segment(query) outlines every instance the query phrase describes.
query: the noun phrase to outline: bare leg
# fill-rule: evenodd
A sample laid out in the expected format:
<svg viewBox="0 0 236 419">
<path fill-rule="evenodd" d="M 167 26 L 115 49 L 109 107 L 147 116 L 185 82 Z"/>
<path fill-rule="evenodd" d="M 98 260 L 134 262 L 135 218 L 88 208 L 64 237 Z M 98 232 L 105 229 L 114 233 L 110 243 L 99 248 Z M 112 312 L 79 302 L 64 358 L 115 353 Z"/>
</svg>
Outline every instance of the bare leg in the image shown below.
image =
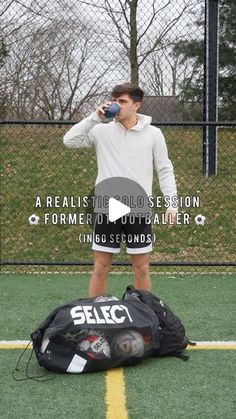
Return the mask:
<svg viewBox="0 0 236 419">
<path fill-rule="evenodd" d="M 92 276 L 89 283 L 89 297 L 93 297 L 105 294 L 107 293 L 108 279 L 108 275 L 111 268 L 111 266 L 113 254 L 111 253 L 99 251 L 94 251 L 94 267 Z"/>
<path fill-rule="evenodd" d="M 132 254 L 131 256 L 131 260 L 133 268 L 134 276 L 134 287 L 138 289 L 144 289 L 150 291 L 152 286 L 151 282 L 150 273 L 150 265 L 149 267 L 150 259 L 150 253 L 144 253 L 142 254 Z"/>
</svg>

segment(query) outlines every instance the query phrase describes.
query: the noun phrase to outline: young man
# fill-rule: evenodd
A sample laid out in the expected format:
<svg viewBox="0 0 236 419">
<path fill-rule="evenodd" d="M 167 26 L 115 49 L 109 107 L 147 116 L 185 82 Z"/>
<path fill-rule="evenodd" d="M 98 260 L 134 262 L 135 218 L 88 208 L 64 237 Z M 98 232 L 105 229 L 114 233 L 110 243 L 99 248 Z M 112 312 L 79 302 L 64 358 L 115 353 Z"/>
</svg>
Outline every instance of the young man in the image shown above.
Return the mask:
<svg viewBox="0 0 236 419">
<path fill-rule="evenodd" d="M 91 115 L 72 127 L 64 136 L 64 144 L 68 147 L 95 147 L 97 158 L 98 173 L 96 183 L 114 177 L 122 177 L 134 180 L 143 187 L 149 197 L 152 193 L 153 167 L 153 159 L 162 193 L 170 198 L 177 195 L 173 166 L 168 157 L 168 153 L 164 137 L 160 129 L 150 125 L 152 118 L 138 113 L 144 94 L 141 88 L 131 83 L 124 83 L 113 88 L 111 96 L 112 101 L 118 102 L 121 108 L 117 116 L 110 123 L 103 123 L 105 118 L 105 110 L 111 102 L 107 102 L 98 107 Z M 119 244 L 108 241 L 98 244 L 93 242 L 92 248 L 94 252 L 94 269 L 89 285 L 89 297 L 106 294 L 108 285 L 108 275 L 111 268 L 113 254 L 120 251 Z M 133 242 L 132 246 L 127 243 L 127 251 L 131 256 L 134 275 L 134 287 L 151 291 L 151 282 L 149 269 L 150 255 L 152 244 L 147 240 L 143 244 L 136 246 Z M 95 226 L 94 233 L 99 234 L 106 231 L 106 237 L 110 237 L 108 233 L 122 233 L 123 224 L 108 223 Z M 176 221 L 177 208 L 168 207 L 165 216 L 165 220 L 168 224 L 170 212 L 172 224 L 167 227 L 172 226 Z M 131 225 L 128 221 L 125 230 L 129 234 L 140 233 L 140 222 Z M 142 225 L 142 231 L 147 237 L 151 232 L 151 224 Z"/>
</svg>

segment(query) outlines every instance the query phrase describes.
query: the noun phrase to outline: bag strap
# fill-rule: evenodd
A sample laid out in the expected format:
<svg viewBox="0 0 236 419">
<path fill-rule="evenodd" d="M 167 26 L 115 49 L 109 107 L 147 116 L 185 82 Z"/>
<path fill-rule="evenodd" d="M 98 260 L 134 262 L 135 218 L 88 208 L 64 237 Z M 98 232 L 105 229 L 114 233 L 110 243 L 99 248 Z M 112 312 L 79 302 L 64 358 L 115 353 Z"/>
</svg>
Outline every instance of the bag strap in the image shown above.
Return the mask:
<svg viewBox="0 0 236 419">
<path fill-rule="evenodd" d="M 126 294 L 129 293 L 130 295 L 130 291 L 136 291 L 135 287 L 132 285 L 128 285 L 122 297 L 122 299 L 124 299 Z"/>
<path fill-rule="evenodd" d="M 140 301 L 146 304 L 153 309 L 153 294 L 149 291 L 140 289 L 136 289 L 134 286 L 130 285 L 128 286 L 127 286 L 126 290 L 122 298 L 123 299 L 124 299 L 126 294 L 132 294 L 132 292 L 135 292 Z M 156 298 L 159 300 L 159 299 L 157 296 Z"/>
</svg>

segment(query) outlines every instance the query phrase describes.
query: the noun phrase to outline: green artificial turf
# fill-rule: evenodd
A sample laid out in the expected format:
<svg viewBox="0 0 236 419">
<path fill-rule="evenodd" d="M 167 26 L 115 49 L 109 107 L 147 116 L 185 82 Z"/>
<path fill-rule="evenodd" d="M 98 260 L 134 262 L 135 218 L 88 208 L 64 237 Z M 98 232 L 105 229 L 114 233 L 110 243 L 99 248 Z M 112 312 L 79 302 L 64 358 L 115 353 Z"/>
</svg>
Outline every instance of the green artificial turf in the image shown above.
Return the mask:
<svg viewBox="0 0 236 419">
<path fill-rule="evenodd" d="M 235 412 L 235 392 L 236 388 L 235 383 L 235 372 L 232 368 L 235 358 L 235 351 L 207 351 L 191 351 L 190 358 L 187 362 L 183 362 L 176 358 L 148 359 L 142 364 L 133 368 L 127 368 L 125 374 L 127 394 L 127 404 L 129 415 L 129 419 L 137 419 L 141 418 L 148 419 L 161 418 L 166 419 L 189 418 L 222 418 L 233 419 Z"/>
<path fill-rule="evenodd" d="M 1 418 L 14 419 L 21 419 L 30 418 L 35 419 L 42 418 L 63 419 L 68 418 L 75 419 L 79 418 L 90 419 L 94 417 L 100 419 L 104 418 L 106 409 L 104 396 L 105 386 L 105 372 L 100 373 L 64 375 L 57 374 L 51 381 L 38 382 L 30 380 L 22 381 L 14 381 L 12 377 L 12 371 L 15 367 L 22 350 L 1 350 L 1 363 L 0 398 L 2 399 L 1 406 Z M 36 364 L 35 358 L 32 358 L 29 370 L 29 374 L 34 376 L 46 374 L 43 379 L 54 377 L 53 373 L 48 374 Z M 27 360 L 30 354 L 29 349 L 20 365 L 20 372 L 15 375 L 19 378 L 25 377 L 25 371 Z"/>
<path fill-rule="evenodd" d="M 210 418 L 235 418 L 235 371 L 233 367 L 235 360 L 235 350 L 189 350 L 190 359 L 186 362 L 176 358 L 150 358 L 138 365 L 124 368 L 126 405 L 129 419 Z M 48 417 L 58 419 L 70 418 L 75 419 L 106 418 L 106 372 L 83 374 L 52 374 L 39 367 L 33 356 L 28 370 L 31 375 L 46 374 L 44 378 L 55 378 L 39 383 L 31 380 L 19 382 L 14 381 L 11 374 L 23 350 L 6 350 L 0 349 L 0 375 L 1 418 L 26 418 L 35 419 Z M 234 314 L 235 276 L 217 276 L 195 275 L 170 277 L 158 275 L 152 275 L 153 294 L 161 296 L 182 319 L 188 334 L 193 340 L 235 340 Z M 87 296 L 87 288 L 90 275 L 33 275 L 25 274 L 13 275 L 1 274 L 0 279 L 0 303 L 1 309 L 0 340 L 29 339 L 30 334 L 48 314 L 52 309 L 66 301 Z M 132 276 L 125 275 L 110 275 L 109 286 L 109 293 L 121 297 L 127 285 L 132 283 Z M 25 369 L 30 352 L 28 349 L 23 356 L 17 378 L 25 377 Z"/>
<path fill-rule="evenodd" d="M 181 318 L 186 326 L 188 334 L 192 339 L 201 340 L 233 340 L 235 333 L 234 324 L 232 320 L 232 314 L 235 310 L 235 284 L 236 276 L 218 276 L 196 275 L 168 277 L 152 274 L 153 293 L 165 300 Z M 1 325 L 1 339 L 27 339 L 29 335 L 47 315 L 51 310 L 67 301 L 87 296 L 90 274 L 64 275 L 37 275 L 33 276 L 28 274 L 6 275 L 1 274 L 0 279 Z M 108 292 L 121 298 L 126 286 L 133 283 L 133 275 L 114 275 L 110 275 Z"/>
</svg>

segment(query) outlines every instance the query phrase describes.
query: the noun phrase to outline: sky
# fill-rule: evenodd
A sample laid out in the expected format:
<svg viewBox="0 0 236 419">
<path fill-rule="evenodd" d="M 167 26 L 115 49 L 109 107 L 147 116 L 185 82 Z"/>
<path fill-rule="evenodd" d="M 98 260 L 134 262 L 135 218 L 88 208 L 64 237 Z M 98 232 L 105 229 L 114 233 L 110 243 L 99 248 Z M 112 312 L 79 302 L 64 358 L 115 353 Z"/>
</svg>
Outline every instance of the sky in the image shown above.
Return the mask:
<svg viewBox="0 0 236 419">
<path fill-rule="evenodd" d="M 37 43 L 31 44 L 32 28 L 45 28 L 52 24 L 57 25 L 55 41 L 59 45 L 66 38 L 74 42 L 71 28 L 84 26 L 90 33 L 88 44 L 92 50 L 87 62 L 87 66 L 90 72 L 90 84 L 94 77 L 108 69 L 103 77 L 104 86 L 126 81 L 130 78 L 129 62 L 123 48 L 118 40 L 118 32 L 105 8 L 105 0 L 90 0 L 86 1 L 76 0 L 53 0 L 49 2 L 45 0 L 34 0 L 10 1 L 2 1 L 1 10 L 5 12 L 1 16 L 4 35 L 10 48 L 14 50 L 14 45 L 17 41 L 20 46 L 26 45 L 27 49 L 34 48 Z M 138 35 L 145 33 L 141 40 L 138 48 L 139 60 L 150 47 L 156 38 L 165 32 L 168 27 L 173 26 L 163 39 L 163 49 L 158 52 L 155 59 L 160 63 L 163 73 L 164 94 L 168 96 L 171 92 L 172 79 L 171 68 L 165 55 L 169 57 L 170 49 L 166 45 L 182 39 L 199 39 L 203 37 L 203 28 L 196 27 L 195 22 L 204 4 L 204 0 L 155 0 L 153 9 L 153 0 L 139 0 L 138 5 L 137 19 Z M 120 2 L 124 6 L 126 2 L 122 0 L 108 0 L 119 22 L 119 27 L 123 34 L 124 40 L 129 46 L 129 36 L 126 23 L 121 9 Z M 146 61 L 140 68 L 140 81 L 149 88 L 149 94 L 153 94 L 149 86 L 147 76 L 151 71 L 151 65 Z M 81 45 L 78 39 L 78 46 L 73 53 L 73 60 L 75 71 L 81 59 Z M 47 48 L 47 41 L 45 37 L 38 40 L 39 44 L 39 49 L 43 47 Z M 153 10 L 159 10 L 151 27 L 147 30 L 148 25 L 153 16 Z M 185 6 L 187 8 L 179 20 L 172 26 L 173 21 L 180 15 Z M 178 66 L 178 81 L 183 75 L 183 68 Z M 20 28 L 20 30 L 14 32 L 14 28 Z"/>
</svg>

